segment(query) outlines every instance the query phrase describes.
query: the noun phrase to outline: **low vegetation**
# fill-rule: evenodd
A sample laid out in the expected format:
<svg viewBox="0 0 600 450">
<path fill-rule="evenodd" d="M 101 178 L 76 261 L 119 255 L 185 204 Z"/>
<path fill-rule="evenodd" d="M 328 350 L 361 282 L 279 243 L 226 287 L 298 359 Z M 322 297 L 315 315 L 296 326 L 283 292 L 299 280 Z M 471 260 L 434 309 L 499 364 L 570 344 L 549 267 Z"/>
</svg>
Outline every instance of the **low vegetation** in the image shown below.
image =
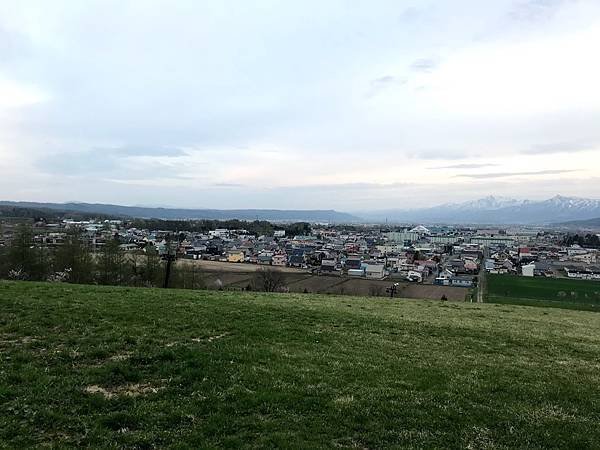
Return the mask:
<svg viewBox="0 0 600 450">
<path fill-rule="evenodd" d="M 600 444 L 600 401 L 596 391 L 600 381 L 600 314 L 523 306 L 244 292 L 191 291 L 23 282 L 0 282 L 0 444 L 10 448 L 45 446 L 61 447 L 204 448 L 224 447 L 347 448 L 411 447 L 416 448 L 597 448 Z"/>
<path fill-rule="evenodd" d="M 488 289 L 487 301 L 494 303 L 519 304 L 523 305 L 557 307 L 571 309 L 600 311 L 600 282 L 562 278 L 527 277 L 508 275 L 493 275 L 488 275 L 487 289 Z"/>
</svg>

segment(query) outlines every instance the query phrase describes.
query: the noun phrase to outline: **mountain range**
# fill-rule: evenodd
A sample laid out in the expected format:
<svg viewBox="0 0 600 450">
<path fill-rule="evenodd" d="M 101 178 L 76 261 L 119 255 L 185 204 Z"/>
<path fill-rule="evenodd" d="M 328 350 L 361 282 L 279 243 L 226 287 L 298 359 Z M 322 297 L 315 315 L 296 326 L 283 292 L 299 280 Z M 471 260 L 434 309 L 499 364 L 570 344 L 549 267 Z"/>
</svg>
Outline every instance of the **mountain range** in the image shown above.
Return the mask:
<svg viewBox="0 0 600 450">
<path fill-rule="evenodd" d="M 359 215 L 365 219 L 378 222 L 385 221 L 408 223 L 420 222 L 427 223 L 484 224 L 549 224 L 577 220 L 586 220 L 600 217 L 600 200 L 557 195 L 549 199 L 540 201 L 528 200 L 519 200 L 510 198 L 491 196 L 469 202 L 444 204 L 439 206 L 417 209 L 394 209 L 381 211 L 365 212 Z"/>
<path fill-rule="evenodd" d="M 127 206 L 108 204 L 76 203 L 49 203 L 0 201 L 0 205 L 12 207 L 33 208 L 40 210 L 70 212 L 82 214 L 125 217 L 168 219 L 204 219 L 223 220 L 230 219 L 279 221 L 283 222 L 298 221 L 337 223 L 413 223 L 476 224 L 555 224 L 600 218 L 600 200 L 562 196 L 558 195 L 549 199 L 539 201 L 490 196 L 476 200 L 459 203 L 450 203 L 437 206 L 417 209 L 393 209 L 377 211 L 365 211 L 351 214 L 334 210 L 298 210 L 252 209 L 223 210 L 215 209 L 189 209 L 157 207 Z"/>
</svg>

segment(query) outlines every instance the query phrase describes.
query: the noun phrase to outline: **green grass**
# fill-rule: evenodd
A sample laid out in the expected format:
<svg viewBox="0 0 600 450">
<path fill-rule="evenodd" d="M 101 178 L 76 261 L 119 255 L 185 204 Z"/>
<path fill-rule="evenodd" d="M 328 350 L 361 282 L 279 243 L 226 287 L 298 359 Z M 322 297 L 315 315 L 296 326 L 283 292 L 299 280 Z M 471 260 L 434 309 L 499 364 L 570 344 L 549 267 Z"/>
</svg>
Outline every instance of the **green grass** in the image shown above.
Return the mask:
<svg viewBox="0 0 600 450">
<path fill-rule="evenodd" d="M 569 309 L 600 311 L 600 282 L 582 280 L 535 277 L 524 277 L 520 276 L 489 274 L 487 278 L 487 301 L 493 303 L 516 304 L 534 306 L 559 307 Z"/>
<path fill-rule="evenodd" d="M 414 448 L 599 448 L 600 444 L 600 332 L 600 313 L 516 306 L 324 296 L 137 289 L 50 284 L 2 282 L 0 288 L 0 448 L 52 447 L 214 448 L 218 447 L 347 448 L 409 447 Z"/>
</svg>

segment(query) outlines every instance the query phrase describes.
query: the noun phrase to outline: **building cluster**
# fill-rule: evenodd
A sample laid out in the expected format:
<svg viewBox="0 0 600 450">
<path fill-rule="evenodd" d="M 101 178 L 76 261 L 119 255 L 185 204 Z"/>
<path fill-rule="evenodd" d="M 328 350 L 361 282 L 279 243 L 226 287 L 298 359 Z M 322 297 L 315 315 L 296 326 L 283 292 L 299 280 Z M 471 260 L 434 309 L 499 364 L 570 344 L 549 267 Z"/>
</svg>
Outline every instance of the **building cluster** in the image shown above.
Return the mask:
<svg viewBox="0 0 600 450">
<path fill-rule="evenodd" d="M 554 243 L 541 241 L 525 245 L 515 245 L 511 246 L 497 245 L 488 247 L 489 257 L 484 261 L 486 272 L 500 274 L 515 274 L 530 277 L 538 276 L 547 277 L 563 277 L 585 279 L 600 279 L 600 253 L 598 249 L 586 248 L 576 244 L 569 246 L 561 246 Z"/>
<path fill-rule="evenodd" d="M 171 253 L 179 258 L 216 261 L 303 269 L 319 275 L 335 275 L 379 280 L 383 279 L 465 287 L 473 287 L 481 270 L 501 274 L 521 274 L 525 276 L 560 276 L 591 279 L 600 278 L 600 256 L 597 250 L 583 248 L 577 245 L 566 247 L 560 246 L 562 235 L 557 232 L 549 232 L 534 228 L 481 229 L 452 227 L 448 226 L 427 228 L 421 225 L 413 228 L 391 230 L 378 227 L 349 227 L 315 226 L 309 235 L 286 236 L 285 231 L 279 229 L 271 236 L 253 234 L 243 229 L 217 229 L 204 232 L 178 232 L 138 229 L 118 220 L 76 222 L 67 220 L 59 223 L 37 223 L 33 228 L 35 245 L 50 247 L 62 246 L 70 229 L 77 228 L 92 251 L 100 251 L 107 242 L 116 238 L 122 250 L 130 252 L 156 251 L 160 255 Z M 8 242 L 14 228 L 4 223 L 0 231 L 0 247 Z"/>
</svg>

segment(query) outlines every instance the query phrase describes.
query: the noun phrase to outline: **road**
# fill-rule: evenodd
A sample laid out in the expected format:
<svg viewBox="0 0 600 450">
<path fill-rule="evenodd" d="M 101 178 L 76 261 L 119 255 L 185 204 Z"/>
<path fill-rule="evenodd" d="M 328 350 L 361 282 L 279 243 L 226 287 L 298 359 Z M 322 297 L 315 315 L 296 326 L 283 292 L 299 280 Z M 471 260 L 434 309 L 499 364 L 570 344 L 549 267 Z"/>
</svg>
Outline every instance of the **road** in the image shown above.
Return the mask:
<svg viewBox="0 0 600 450">
<path fill-rule="evenodd" d="M 484 246 L 483 251 L 483 257 L 480 270 L 478 277 L 477 299 L 477 303 L 484 303 L 484 295 L 487 288 L 486 283 L 487 283 L 485 266 L 485 262 L 489 257 L 489 252 L 488 248 Z"/>
</svg>

